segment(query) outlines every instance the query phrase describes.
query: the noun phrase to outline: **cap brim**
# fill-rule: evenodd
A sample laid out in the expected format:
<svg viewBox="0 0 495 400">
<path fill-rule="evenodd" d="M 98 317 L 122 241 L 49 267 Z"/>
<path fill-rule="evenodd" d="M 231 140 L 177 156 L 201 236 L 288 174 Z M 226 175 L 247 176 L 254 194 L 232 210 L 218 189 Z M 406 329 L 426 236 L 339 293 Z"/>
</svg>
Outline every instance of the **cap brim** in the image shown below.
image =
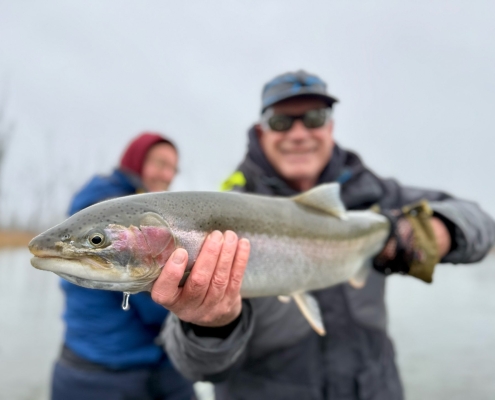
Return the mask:
<svg viewBox="0 0 495 400">
<path fill-rule="evenodd" d="M 331 107 L 334 103 L 338 103 L 339 101 L 338 99 L 329 95 L 302 90 L 296 94 L 292 93 L 288 93 L 285 95 L 277 96 L 277 99 L 274 99 L 266 104 L 263 105 L 262 109 L 262 113 L 268 108 L 282 101 L 292 98 L 302 98 L 306 97 L 311 98 L 318 98 L 324 101 L 327 105 Z"/>
</svg>

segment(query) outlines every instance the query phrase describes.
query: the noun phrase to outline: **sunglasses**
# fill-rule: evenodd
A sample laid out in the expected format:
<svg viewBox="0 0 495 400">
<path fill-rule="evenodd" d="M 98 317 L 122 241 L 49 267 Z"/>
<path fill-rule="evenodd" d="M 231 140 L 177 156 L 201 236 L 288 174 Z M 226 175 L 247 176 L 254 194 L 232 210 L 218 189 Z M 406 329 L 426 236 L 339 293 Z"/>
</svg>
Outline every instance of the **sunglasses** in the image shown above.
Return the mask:
<svg viewBox="0 0 495 400">
<path fill-rule="evenodd" d="M 285 132 L 291 129 L 295 120 L 301 120 L 304 126 L 309 129 L 318 128 L 322 127 L 330 120 L 332 112 L 332 108 L 325 108 L 323 109 L 318 109 L 310 110 L 301 115 L 296 115 L 274 114 L 273 109 L 268 109 L 262 116 L 261 121 L 263 128 L 279 132 Z"/>
</svg>

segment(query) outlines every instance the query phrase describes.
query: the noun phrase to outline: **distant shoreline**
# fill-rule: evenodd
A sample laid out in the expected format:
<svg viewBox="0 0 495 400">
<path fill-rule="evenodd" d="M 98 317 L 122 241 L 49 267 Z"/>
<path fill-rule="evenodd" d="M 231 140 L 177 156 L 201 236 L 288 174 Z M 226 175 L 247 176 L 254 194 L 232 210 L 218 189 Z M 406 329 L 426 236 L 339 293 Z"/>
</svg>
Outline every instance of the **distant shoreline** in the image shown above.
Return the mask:
<svg viewBox="0 0 495 400">
<path fill-rule="evenodd" d="M 0 230 L 0 249 L 5 248 L 27 247 L 29 241 L 37 235 L 32 232 L 20 231 L 16 231 Z M 488 253 L 495 255 L 495 246 Z"/>
<path fill-rule="evenodd" d="M 9 248 L 22 247 L 26 247 L 31 239 L 37 235 L 32 232 L 0 230 L 0 248 Z"/>
</svg>

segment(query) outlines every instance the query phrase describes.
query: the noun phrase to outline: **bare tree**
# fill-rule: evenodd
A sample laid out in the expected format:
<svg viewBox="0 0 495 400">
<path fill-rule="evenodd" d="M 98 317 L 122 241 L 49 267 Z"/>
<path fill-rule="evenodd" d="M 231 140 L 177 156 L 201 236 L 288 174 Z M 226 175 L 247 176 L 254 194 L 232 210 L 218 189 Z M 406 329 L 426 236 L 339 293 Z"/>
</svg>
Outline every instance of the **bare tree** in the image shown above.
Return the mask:
<svg viewBox="0 0 495 400">
<path fill-rule="evenodd" d="M 0 177 L 2 176 L 3 168 L 5 157 L 10 139 L 12 136 L 14 129 L 14 123 L 8 123 L 6 119 L 6 114 L 4 105 L 0 103 Z"/>
<path fill-rule="evenodd" d="M 8 121 L 6 115 L 6 111 L 5 100 L 0 102 L 0 203 L 3 198 L 2 188 L 3 190 L 3 177 L 5 161 L 6 156 L 10 141 L 13 135 L 14 129 L 14 123 Z"/>
</svg>

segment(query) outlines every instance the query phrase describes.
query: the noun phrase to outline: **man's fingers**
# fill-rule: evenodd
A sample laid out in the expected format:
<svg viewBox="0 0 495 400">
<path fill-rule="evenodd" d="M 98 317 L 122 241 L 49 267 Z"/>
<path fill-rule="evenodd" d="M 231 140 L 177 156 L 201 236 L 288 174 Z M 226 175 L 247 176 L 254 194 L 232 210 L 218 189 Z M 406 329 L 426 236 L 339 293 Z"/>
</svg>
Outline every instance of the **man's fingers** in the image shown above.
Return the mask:
<svg viewBox="0 0 495 400">
<path fill-rule="evenodd" d="M 232 299 L 236 298 L 239 295 L 240 291 L 245 270 L 247 266 L 250 252 L 250 243 L 248 239 L 242 238 L 244 239 L 239 240 L 235 257 L 232 268 L 230 274 L 230 278 L 228 287 L 226 293 L 225 297 L 228 297 Z"/>
<path fill-rule="evenodd" d="M 249 241 L 245 239 L 238 240 L 234 232 L 228 230 L 224 236 L 218 231 L 214 231 L 207 237 L 193 268 L 183 288 L 178 287 L 187 265 L 187 252 L 183 249 L 177 249 L 166 263 L 152 288 L 152 296 L 153 300 L 174 312 L 183 320 L 210 326 L 220 326 L 229 322 L 240 313 L 240 288 L 249 256 L 250 246 Z"/>
<path fill-rule="evenodd" d="M 197 259 L 185 284 L 183 290 L 181 297 L 188 299 L 192 306 L 195 302 L 199 306 L 202 302 L 206 294 L 222 248 L 223 236 L 220 231 L 213 231 L 206 239 L 202 247 Z"/>
<path fill-rule="evenodd" d="M 167 308 L 172 307 L 177 301 L 183 288 L 179 288 L 179 284 L 184 274 L 185 269 L 187 265 L 188 255 L 186 249 L 179 248 L 174 251 L 165 264 L 161 271 L 160 275 L 154 283 L 151 292 L 151 296 L 155 302 Z"/>
<path fill-rule="evenodd" d="M 231 271 L 237 247 L 238 239 L 236 234 L 232 231 L 226 231 L 224 235 L 223 245 L 210 284 L 207 294 L 202 304 L 206 306 L 217 304 L 224 296 L 224 294 L 229 283 Z"/>
</svg>

